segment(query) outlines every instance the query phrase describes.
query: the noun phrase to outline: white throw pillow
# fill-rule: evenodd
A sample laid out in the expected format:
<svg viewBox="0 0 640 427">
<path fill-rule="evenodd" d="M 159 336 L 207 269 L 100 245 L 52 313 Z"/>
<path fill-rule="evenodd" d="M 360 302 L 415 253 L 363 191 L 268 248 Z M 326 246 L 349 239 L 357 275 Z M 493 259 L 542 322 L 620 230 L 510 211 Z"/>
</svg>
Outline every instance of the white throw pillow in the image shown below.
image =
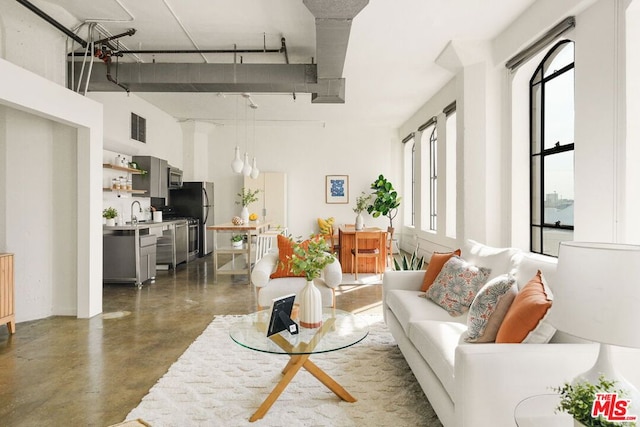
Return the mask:
<svg viewBox="0 0 640 427">
<path fill-rule="evenodd" d="M 490 342 L 494 342 L 498 331 L 501 324 L 518 291 L 515 278 L 507 274 L 503 274 L 491 280 L 484 285 L 477 294 L 470 307 L 467 322 L 467 330 L 465 338 L 465 342 L 483 343 Z"/>
</svg>

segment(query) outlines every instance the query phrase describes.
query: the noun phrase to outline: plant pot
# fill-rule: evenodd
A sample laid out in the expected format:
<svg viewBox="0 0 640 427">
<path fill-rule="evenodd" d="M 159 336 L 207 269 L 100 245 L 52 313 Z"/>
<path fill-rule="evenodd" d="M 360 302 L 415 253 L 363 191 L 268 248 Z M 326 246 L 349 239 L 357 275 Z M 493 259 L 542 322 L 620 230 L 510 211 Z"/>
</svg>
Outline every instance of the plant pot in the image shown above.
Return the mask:
<svg viewBox="0 0 640 427">
<path fill-rule="evenodd" d="M 242 248 L 243 244 L 243 241 L 232 241 L 232 247 L 237 249 Z"/>
<path fill-rule="evenodd" d="M 361 213 L 358 213 L 357 217 L 356 215 L 355 226 L 355 230 L 358 231 L 364 229 L 364 227 L 363 218 Z"/>
<path fill-rule="evenodd" d="M 115 220 L 116 222 L 115 218 L 107 218 L 105 222 L 106 224 L 106 226 L 110 226 L 112 227 L 116 225 Z"/>
<path fill-rule="evenodd" d="M 244 222 L 244 224 L 248 224 L 249 222 L 249 215 L 248 206 L 247 208 L 246 206 L 242 208 L 240 215 L 241 218 Z"/>
<path fill-rule="evenodd" d="M 299 309 L 300 326 L 307 328 L 319 328 L 322 324 L 322 298 L 320 292 L 314 284 L 313 281 L 307 281 L 307 285 L 302 290 L 299 295 L 300 304 Z"/>
</svg>

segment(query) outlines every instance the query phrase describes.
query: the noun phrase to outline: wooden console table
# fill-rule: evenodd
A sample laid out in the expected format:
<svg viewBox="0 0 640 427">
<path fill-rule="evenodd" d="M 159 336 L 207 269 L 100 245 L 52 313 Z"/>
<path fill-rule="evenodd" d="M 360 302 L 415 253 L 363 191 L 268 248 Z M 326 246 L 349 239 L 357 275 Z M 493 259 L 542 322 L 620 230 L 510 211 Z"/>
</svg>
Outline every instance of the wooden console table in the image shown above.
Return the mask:
<svg viewBox="0 0 640 427">
<path fill-rule="evenodd" d="M 10 334 L 15 334 L 15 315 L 14 308 L 15 304 L 14 289 L 14 258 L 13 254 L 7 253 L 0 253 L 0 325 L 7 324 Z"/>
<path fill-rule="evenodd" d="M 355 247 L 355 235 L 356 231 L 354 225 L 341 225 L 339 228 L 339 244 L 340 248 L 339 257 L 343 273 L 352 273 L 352 256 L 351 252 Z M 359 273 L 374 273 L 376 270 L 375 259 L 371 258 L 367 258 L 363 259 L 360 259 L 358 267 Z M 379 260 L 381 266 L 386 266 L 386 245 L 382 245 L 380 249 Z M 377 227 L 367 227 L 360 231 L 385 231 Z M 373 248 L 377 247 L 374 241 L 371 241 L 371 244 L 367 244 L 364 248 Z"/>
<path fill-rule="evenodd" d="M 250 284 L 251 260 L 251 255 L 252 251 L 251 244 L 251 236 L 259 234 L 269 229 L 271 223 L 267 222 L 250 222 L 249 224 L 237 225 L 229 222 L 207 227 L 208 230 L 213 230 L 213 239 L 214 245 L 213 250 L 214 272 L 214 282 L 217 282 L 217 274 L 246 274 L 248 283 Z M 219 245 L 218 236 L 218 232 L 225 232 L 235 234 L 243 234 L 247 236 L 247 242 L 240 248 L 233 248 L 229 239 L 226 244 Z M 223 254 L 231 254 L 232 260 L 224 265 L 220 266 L 218 257 Z M 241 259 L 237 260 L 235 255 L 245 255 L 240 257 Z"/>
</svg>

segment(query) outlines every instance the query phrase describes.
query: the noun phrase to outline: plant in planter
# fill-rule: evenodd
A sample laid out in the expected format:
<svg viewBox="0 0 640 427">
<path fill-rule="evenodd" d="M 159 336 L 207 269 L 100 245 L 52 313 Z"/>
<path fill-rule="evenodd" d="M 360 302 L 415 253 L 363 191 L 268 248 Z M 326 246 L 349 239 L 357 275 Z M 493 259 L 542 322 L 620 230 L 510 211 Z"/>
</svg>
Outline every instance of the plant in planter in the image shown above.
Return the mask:
<svg viewBox="0 0 640 427">
<path fill-rule="evenodd" d="M 260 189 L 253 190 L 242 187 L 241 191 L 237 195 L 241 199 L 238 201 L 236 201 L 236 204 L 242 205 L 242 208 L 240 216 L 243 219 L 244 223 L 248 223 L 249 217 L 248 205 L 257 201 L 258 201 L 257 195 L 260 191 Z"/>
<path fill-rule="evenodd" d="M 401 262 L 394 258 L 394 270 L 422 270 L 424 263 L 424 256 L 418 258 L 419 244 L 416 248 L 409 259 L 407 259 L 406 255 L 402 255 Z"/>
<path fill-rule="evenodd" d="M 106 220 L 106 225 L 110 226 L 114 226 L 115 224 L 115 219 L 118 215 L 118 211 L 114 208 L 113 207 L 109 207 L 105 209 L 104 208 L 102 215 Z"/>
<path fill-rule="evenodd" d="M 373 195 L 362 192 L 360 196 L 356 197 L 356 207 L 352 210 L 357 214 L 355 224 L 355 229 L 360 230 L 364 228 L 363 220 L 362 216 L 362 212 L 366 210 L 369 203 Z"/>
<path fill-rule="evenodd" d="M 397 214 L 401 199 L 398 194 L 394 189 L 392 184 L 382 175 L 380 175 L 371 185 L 371 189 L 374 190 L 372 196 L 375 196 L 374 202 L 367 207 L 367 212 L 375 218 L 381 217 L 381 215 L 389 217 L 389 229 L 393 230 L 393 220 Z"/>
<path fill-rule="evenodd" d="M 244 239 L 244 236 L 240 234 L 233 234 L 230 239 L 233 247 L 241 247 Z"/>
<path fill-rule="evenodd" d="M 307 281 L 307 285 L 303 288 L 298 297 L 300 305 L 300 325 L 309 328 L 316 328 L 322 325 L 322 298 L 320 292 L 313 283 L 313 279 L 319 278 L 324 268 L 335 261 L 335 255 L 330 252 L 330 247 L 326 240 L 321 236 L 312 236 L 309 240 L 302 242 L 295 242 L 290 238 L 292 244 L 293 254 L 288 258 L 289 266 L 295 275 L 304 275 Z"/>
<path fill-rule="evenodd" d="M 564 383 L 563 387 L 551 388 L 560 395 L 560 402 L 556 410 L 558 412 L 565 412 L 573 416 L 574 420 L 587 427 L 631 426 L 635 426 L 635 423 L 622 423 L 608 421 L 601 415 L 596 418 L 592 417 L 592 408 L 597 393 L 617 393 L 619 397 L 624 397 L 626 392 L 615 388 L 616 380 L 607 380 L 602 374 L 599 378 L 598 383 L 592 384 L 585 380 L 580 381 L 574 384 L 570 383 Z"/>
</svg>

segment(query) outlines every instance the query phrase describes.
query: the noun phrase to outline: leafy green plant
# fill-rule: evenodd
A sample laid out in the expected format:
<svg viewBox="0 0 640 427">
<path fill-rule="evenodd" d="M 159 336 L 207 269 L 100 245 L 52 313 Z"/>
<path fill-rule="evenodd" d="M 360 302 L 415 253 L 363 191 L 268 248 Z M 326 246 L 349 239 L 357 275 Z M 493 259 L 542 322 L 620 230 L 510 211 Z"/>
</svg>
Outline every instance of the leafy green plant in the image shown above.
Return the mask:
<svg viewBox="0 0 640 427">
<path fill-rule="evenodd" d="M 300 239 L 296 242 L 289 238 L 292 242 L 293 253 L 289 260 L 289 264 L 291 269 L 294 274 L 299 275 L 303 274 L 308 282 L 315 278 L 319 278 L 324 268 L 335 261 L 335 255 L 330 252 L 330 247 L 326 240 L 321 236 L 312 236 L 307 241 L 301 242 Z"/>
<path fill-rule="evenodd" d="M 366 210 L 369 203 L 373 196 L 372 194 L 367 194 L 363 191 L 360 196 L 356 197 L 356 207 L 352 209 L 355 213 L 359 214 L 362 212 Z"/>
<path fill-rule="evenodd" d="M 409 259 L 407 259 L 406 254 L 403 254 L 399 263 L 395 257 L 393 258 L 394 264 L 394 270 L 422 270 L 424 263 L 424 256 L 418 258 L 419 244 L 414 251 Z"/>
<path fill-rule="evenodd" d="M 239 234 L 235 234 L 233 235 L 232 235 L 230 240 L 233 242 L 238 242 L 243 241 L 244 237 L 243 235 Z"/>
<path fill-rule="evenodd" d="M 103 210 L 102 216 L 107 219 L 112 219 L 117 217 L 118 216 L 118 212 L 115 208 L 111 207 L 110 207 Z"/>
<path fill-rule="evenodd" d="M 239 204 L 245 207 L 254 202 L 258 201 L 257 194 L 260 192 L 260 188 L 253 191 L 242 186 L 241 192 L 236 195 L 240 197 L 240 201 L 236 201 L 236 204 Z"/>
<path fill-rule="evenodd" d="M 393 220 L 397 214 L 401 199 L 398 194 L 394 189 L 392 184 L 381 174 L 371 185 L 371 189 L 374 190 L 373 195 L 375 198 L 372 204 L 367 207 L 367 212 L 377 219 L 381 215 L 389 217 L 389 227 L 393 229 Z"/>
<path fill-rule="evenodd" d="M 578 382 L 574 384 L 566 383 L 561 387 L 551 388 L 560 395 L 560 403 L 556 408 L 556 412 L 565 412 L 571 415 L 576 420 L 588 427 L 632 426 L 636 423 L 616 423 L 605 420 L 602 416 L 595 418 L 591 417 L 591 412 L 594 400 L 596 399 L 596 393 L 616 393 L 620 396 L 624 396 L 626 392 L 615 388 L 616 380 L 607 380 L 601 374 L 597 384 L 592 384 L 584 380 Z"/>
</svg>

